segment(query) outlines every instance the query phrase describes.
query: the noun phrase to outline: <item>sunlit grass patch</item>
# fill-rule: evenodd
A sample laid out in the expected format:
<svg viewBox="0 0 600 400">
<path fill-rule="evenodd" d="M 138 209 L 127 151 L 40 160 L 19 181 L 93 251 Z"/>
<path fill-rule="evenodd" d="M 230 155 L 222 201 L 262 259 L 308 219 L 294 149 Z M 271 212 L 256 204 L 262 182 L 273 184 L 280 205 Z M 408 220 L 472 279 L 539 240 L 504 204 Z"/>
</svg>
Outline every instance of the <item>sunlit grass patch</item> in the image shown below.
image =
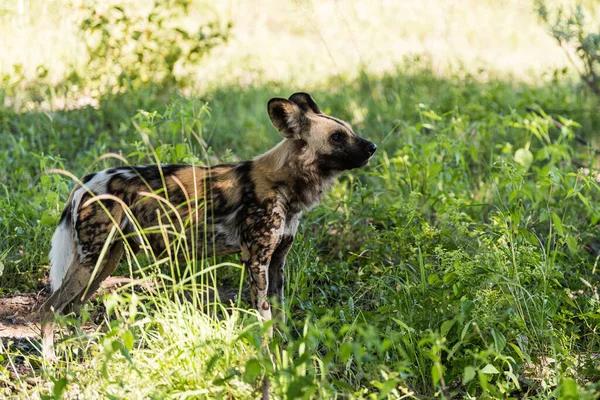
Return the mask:
<svg viewBox="0 0 600 400">
<path fill-rule="evenodd" d="M 143 278 L 149 291 L 140 295 L 126 289 L 107 297 L 105 304 L 109 318 L 95 331 L 82 335 L 67 333 L 57 345 L 60 361 L 55 367 L 45 363 L 35 354 L 21 354 L 18 348 L 8 347 L 4 359 L 10 367 L 3 370 L 6 379 L 14 380 L 29 391 L 71 396 L 83 395 L 92 398 L 108 396 L 144 398 L 150 396 L 182 398 L 193 396 L 246 396 L 255 389 L 254 381 L 260 376 L 255 374 L 245 382 L 242 377 L 245 364 L 259 349 L 255 342 L 244 338 L 247 332 L 258 330 L 256 317 L 239 317 L 248 313 L 240 309 L 243 273 L 237 272 L 236 303 L 220 303 L 217 271 L 223 268 L 242 269 L 239 264 L 225 263 L 213 265 L 215 261 L 196 249 L 197 243 L 205 243 L 213 230 L 206 222 L 211 211 L 203 197 L 195 197 L 195 193 L 207 193 L 206 188 L 195 188 L 194 193 L 188 193 L 184 204 L 171 204 L 165 180 L 161 189 L 148 186 L 147 192 L 140 192 L 140 201 L 155 200 L 159 219 L 155 226 L 142 226 L 126 203 L 113 195 L 94 193 L 72 173 L 59 169 L 50 169 L 48 173 L 58 173 L 74 180 L 92 195 L 81 207 L 98 204 L 97 212 L 107 211 L 114 225 L 98 258 L 91 277 L 100 274 L 104 259 L 108 257 L 113 240 L 124 241 L 127 257 L 122 269 L 130 275 Z M 187 104 L 181 109 L 179 104 L 167 109 L 165 116 L 155 113 L 139 113 L 134 124 L 142 136 L 144 155 L 160 165 L 169 157 L 186 158 L 191 165 L 199 163 L 199 158 L 190 151 L 194 144 L 203 150 L 204 143 L 196 131 L 201 125 L 195 117 L 206 113 L 206 107 Z M 151 145 L 151 138 L 158 130 L 178 136 L 183 143 L 167 153 Z M 118 204 L 125 220 L 133 227 L 130 233 L 124 232 L 123 226 L 109 210 L 108 204 Z M 156 254 L 148 239 L 149 235 L 157 235 L 164 239 L 166 251 Z M 126 158 L 117 154 L 107 154 L 98 158 L 93 164 L 111 163 L 115 159 L 129 165 Z M 21 370 L 14 367 L 15 363 L 28 366 L 34 377 L 29 383 L 22 383 Z M 59 318 L 61 324 L 80 326 L 72 314 Z M 132 249 L 132 240 L 136 242 L 144 256 L 137 258 Z M 18 388 L 11 381 L 4 381 L 9 390 Z M 52 388 L 45 387 L 44 381 L 50 379 L 54 384 Z M 180 215 L 179 207 L 184 207 L 187 212 Z M 207 156 L 206 149 L 195 154 Z M 187 110 L 195 118 L 185 118 Z M 84 312 L 84 323 L 89 317 L 89 312 Z"/>
<path fill-rule="evenodd" d="M 245 364 L 260 352 L 252 342 L 244 338 L 245 332 L 253 327 L 251 318 L 243 315 L 247 312 L 229 308 L 223 311 L 218 319 L 199 310 L 190 301 L 178 302 L 164 298 L 158 301 L 155 296 L 131 294 L 123 292 L 111 294 L 105 301 L 110 318 L 95 332 L 89 333 L 84 336 L 72 335 L 59 344 L 61 359 L 55 366 L 45 365 L 34 355 L 21 355 L 18 349 L 5 349 L 3 359 L 11 361 L 0 380 L 5 388 L 21 391 L 21 397 L 26 398 L 25 390 L 30 393 L 51 394 L 54 398 L 80 396 L 87 398 L 184 398 L 249 397 L 256 389 L 255 378 L 244 380 Z M 9 367 L 11 363 L 33 364 L 32 376 L 20 376 Z"/>
<path fill-rule="evenodd" d="M 90 378 L 96 376 L 99 385 L 87 385 L 82 389 L 91 397 L 95 392 L 116 395 L 122 398 L 141 398 L 166 396 L 172 398 L 204 397 L 208 398 L 233 396 L 238 397 L 248 397 L 254 390 L 253 382 L 248 383 L 243 380 L 244 364 L 259 351 L 249 342 L 240 338 L 245 329 L 239 311 L 231 310 L 224 312 L 218 320 L 195 308 L 192 302 L 160 301 L 160 306 L 146 315 L 135 315 L 136 307 L 145 299 L 123 302 L 125 310 L 121 310 L 119 317 L 130 321 L 130 325 L 115 324 L 101 339 L 99 346 L 100 354 L 88 362 L 94 368 Z"/>
</svg>

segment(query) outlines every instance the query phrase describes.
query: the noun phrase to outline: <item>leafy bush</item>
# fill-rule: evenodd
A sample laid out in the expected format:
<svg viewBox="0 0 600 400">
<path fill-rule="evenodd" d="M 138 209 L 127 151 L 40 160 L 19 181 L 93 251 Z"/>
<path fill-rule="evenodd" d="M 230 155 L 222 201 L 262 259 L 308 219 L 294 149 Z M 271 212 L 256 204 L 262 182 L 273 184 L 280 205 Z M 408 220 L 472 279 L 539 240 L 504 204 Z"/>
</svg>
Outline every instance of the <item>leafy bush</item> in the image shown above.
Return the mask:
<svg viewBox="0 0 600 400">
<path fill-rule="evenodd" d="M 587 86 L 598 96 L 600 96 L 600 31 L 594 32 L 589 29 L 599 29 L 600 27 L 596 26 L 590 26 L 586 18 L 586 13 L 582 5 L 578 4 L 575 8 L 568 12 L 561 6 L 553 13 L 549 11 L 545 0 L 536 0 L 536 10 L 541 20 L 549 27 L 549 31 L 552 36 L 565 50 L 569 56 L 575 67 L 579 69 L 580 76 Z M 571 56 L 572 49 L 574 49 L 576 57 L 579 58 L 579 63 L 575 63 Z"/>
<path fill-rule="evenodd" d="M 80 31 L 86 45 L 89 57 L 89 63 L 86 70 L 93 74 L 85 78 L 99 83 L 101 92 L 133 87 L 150 82 L 157 85 L 174 84 L 185 78 L 177 75 L 176 67 L 181 64 L 194 65 L 212 49 L 227 40 L 230 24 L 222 22 L 216 15 L 199 26 L 196 22 L 192 27 L 182 26 L 181 22 L 188 14 L 192 6 L 191 0 L 154 0 L 151 7 L 141 6 L 136 2 L 108 1 L 83 1 Z"/>
<path fill-rule="evenodd" d="M 192 0 L 156 0 L 142 3 L 129 0 L 72 0 L 70 4 L 72 12 L 62 15 L 73 25 L 79 39 L 74 47 L 81 55 L 67 64 L 65 70 L 51 72 L 48 65 L 37 65 L 35 79 L 27 79 L 21 64 L 13 64 L 11 70 L 0 74 L 0 102 L 16 110 L 36 108 L 46 110 L 82 108 L 86 106 L 101 107 L 115 106 L 113 99 L 129 91 L 128 114 L 139 108 L 149 108 L 150 103 L 160 95 L 169 96 L 174 91 L 188 86 L 198 64 L 212 49 L 227 42 L 232 25 L 206 2 L 199 4 Z M 43 6 L 44 1 L 30 5 L 33 10 Z"/>
</svg>

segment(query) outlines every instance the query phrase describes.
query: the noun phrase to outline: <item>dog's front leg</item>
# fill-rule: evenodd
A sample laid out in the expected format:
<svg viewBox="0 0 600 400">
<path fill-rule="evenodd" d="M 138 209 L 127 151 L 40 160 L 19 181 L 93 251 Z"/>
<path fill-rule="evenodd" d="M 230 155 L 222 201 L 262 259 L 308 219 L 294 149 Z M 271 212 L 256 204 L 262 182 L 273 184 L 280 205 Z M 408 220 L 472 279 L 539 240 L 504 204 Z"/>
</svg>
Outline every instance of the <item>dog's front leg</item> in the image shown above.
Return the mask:
<svg viewBox="0 0 600 400">
<path fill-rule="evenodd" d="M 250 286 L 252 307 L 256 309 L 264 321 L 270 321 L 272 317 L 271 306 L 269 296 L 269 266 L 280 239 L 280 234 L 277 229 L 254 230 L 254 240 L 248 240 L 242 243 L 242 261 L 247 271 L 250 278 Z M 270 382 L 268 376 L 265 376 L 262 383 L 261 391 L 263 400 L 269 400 Z M 273 327 L 271 326 L 268 332 L 269 340 L 273 335 Z M 263 353 L 268 354 L 268 346 L 265 346 L 263 341 Z"/>
<path fill-rule="evenodd" d="M 263 320 L 268 321 L 272 319 L 272 313 L 269 295 L 269 267 L 272 259 L 284 234 L 285 214 L 276 204 L 266 202 L 260 206 L 249 209 L 240 228 L 242 261 L 249 276 L 252 306 L 258 311 Z"/>
<path fill-rule="evenodd" d="M 273 311 L 275 322 L 285 324 L 286 316 L 284 306 L 284 273 L 285 261 L 293 242 L 294 238 L 292 235 L 283 235 L 280 242 L 272 256 L 269 268 L 269 278 L 268 295 L 270 299 L 275 299 L 277 303 L 277 308 Z"/>
<path fill-rule="evenodd" d="M 268 296 L 269 290 L 269 266 L 271 258 L 275 249 L 274 245 L 264 243 L 262 244 L 250 243 L 242 247 L 242 261 L 249 276 L 252 307 L 256 309 L 263 320 L 268 321 L 272 318 L 270 301 Z"/>
</svg>

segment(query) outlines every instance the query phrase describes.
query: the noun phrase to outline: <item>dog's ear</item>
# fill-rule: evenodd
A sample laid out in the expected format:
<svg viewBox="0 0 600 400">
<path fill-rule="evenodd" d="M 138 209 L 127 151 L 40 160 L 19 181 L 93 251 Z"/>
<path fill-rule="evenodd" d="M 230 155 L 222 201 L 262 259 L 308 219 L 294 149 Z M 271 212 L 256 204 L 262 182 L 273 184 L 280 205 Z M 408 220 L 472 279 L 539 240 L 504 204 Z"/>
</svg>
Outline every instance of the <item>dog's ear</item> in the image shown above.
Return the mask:
<svg viewBox="0 0 600 400">
<path fill-rule="evenodd" d="M 294 103 L 298 105 L 304 112 L 312 112 L 316 114 L 322 114 L 322 113 L 318 106 L 312 97 L 307 93 L 302 92 L 298 92 L 290 96 L 289 100 Z"/>
<path fill-rule="evenodd" d="M 268 114 L 275 128 L 286 138 L 300 138 L 306 129 L 310 126 L 310 122 L 304 112 L 299 105 L 294 102 L 281 98 L 273 98 L 268 103 Z"/>
</svg>

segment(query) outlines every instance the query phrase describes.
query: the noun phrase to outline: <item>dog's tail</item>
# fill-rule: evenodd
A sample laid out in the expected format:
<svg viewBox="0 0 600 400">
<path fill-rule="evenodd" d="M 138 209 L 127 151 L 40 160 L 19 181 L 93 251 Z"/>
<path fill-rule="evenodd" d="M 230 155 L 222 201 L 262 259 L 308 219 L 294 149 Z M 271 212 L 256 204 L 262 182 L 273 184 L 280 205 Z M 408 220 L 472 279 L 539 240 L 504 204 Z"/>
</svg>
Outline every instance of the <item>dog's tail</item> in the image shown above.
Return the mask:
<svg viewBox="0 0 600 400">
<path fill-rule="evenodd" d="M 107 192 L 107 183 L 114 174 L 108 170 L 98 173 L 91 174 L 82 178 L 82 184 L 77 184 L 71 193 L 67 202 L 59 223 L 52 238 L 50 256 L 50 270 L 49 277 L 52 293 L 59 289 L 70 267 L 77 257 L 82 256 L 78 252 L 78 244 L 79 242 L 75 228 L 76 223 L 79 213 L 79 207 L 82 200 L 86 194 L 103 194 Z"/>
<path fill-rule="evenodd" d="M 68 270 L 77 255 L 77 250 L 76 246 L 77 240 L 75 229 L 75 224 L 78 213 L 77 212 L 79 205 L 86 190 L 78 184 L 71 193 L 61 216 L 60 221 L 52 237 L 50 255 L 50 268 L 49 277 L 52 293 L 59 289 Z"/>
<path fill-rule="evenodd" d="M 71 202 L 70 201 L 64 210 L 59 224 L 56 229 L 52 238 L 50 254 L 50 269 L 49 276 L 52 292 L 55 292 L 60 287 L 67 272 L 74 259 L 76 251 L 73 225 L 73 220 L 74 216 L 72 211 Z"/>
</svg>

